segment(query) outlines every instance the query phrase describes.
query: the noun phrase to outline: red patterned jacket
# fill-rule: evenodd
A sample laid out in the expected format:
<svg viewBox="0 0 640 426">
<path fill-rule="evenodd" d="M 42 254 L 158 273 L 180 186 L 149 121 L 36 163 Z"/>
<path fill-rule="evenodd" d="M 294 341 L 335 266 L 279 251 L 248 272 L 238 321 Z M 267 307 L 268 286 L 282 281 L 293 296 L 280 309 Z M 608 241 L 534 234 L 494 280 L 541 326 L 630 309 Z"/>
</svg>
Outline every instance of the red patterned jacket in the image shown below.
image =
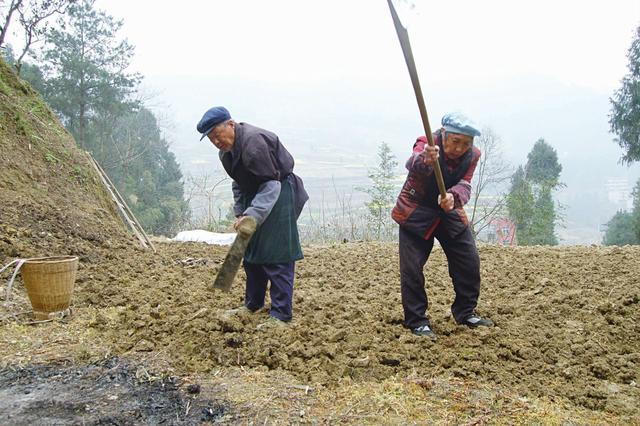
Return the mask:
<svg viewBox="0 0 640 426">
<path fill-rule="evenodd" d="M 430 239 L 438 225 L 442 223 L 451 237 L 456 237 L 468 227 L 468 220 L 463 207 L 470 200 L 471 186 L 471 180 L 481 154 L 480 150 L 473 146 L 458 159 L 450 159 L 445 156 L 442 144 L 442 136 L 440 132 L 433 133 L 434 143 L 440 146 L 440 155 L 439 160 L 447 192 L 452 193 L 454 197 L 454 209 L 446 214 L 439 206 L 437 200 L 439 192 L 436 181 L 433 167 L 425 165 L 423 152 L 428 140 L 423 136 L 417 139 L 413 147 L 413 153 L 406 164 L 409 173 L 397 200 L 396 205 L 392 211 L 392 218 L 402 227 L 426 239 Z"/>
</svg>

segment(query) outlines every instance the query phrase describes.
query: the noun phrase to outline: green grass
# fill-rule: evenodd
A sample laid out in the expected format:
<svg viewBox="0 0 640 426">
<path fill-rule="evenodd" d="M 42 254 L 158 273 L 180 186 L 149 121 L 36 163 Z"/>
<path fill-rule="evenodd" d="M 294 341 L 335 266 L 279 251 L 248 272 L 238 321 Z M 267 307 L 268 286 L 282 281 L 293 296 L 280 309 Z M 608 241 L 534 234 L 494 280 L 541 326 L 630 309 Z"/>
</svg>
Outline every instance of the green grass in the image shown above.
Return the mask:
<svg viewBox="0 0 640 426">
<path fill-rule="evenodd" d="M 30 133 L 31 129 L 27 121 L 18 111 L 15 111 L 14 119 L 17 133 L 26 136 Z"/>
<path fill-rule="evenodd" d="M 0 78 L 0 93 L 1 93 L 7 96 L 10 96 L 12 92 L 7 84 L 5 83 L 4 78 Z"/>
<path fill-rule="evenodd" d="M 57 164 L 61 162 L 61 160 L 54 155 L 54 154 L 50 152 L 46 152 L 44 156 L 46 161 L 49 163 Z"/>
</svg>

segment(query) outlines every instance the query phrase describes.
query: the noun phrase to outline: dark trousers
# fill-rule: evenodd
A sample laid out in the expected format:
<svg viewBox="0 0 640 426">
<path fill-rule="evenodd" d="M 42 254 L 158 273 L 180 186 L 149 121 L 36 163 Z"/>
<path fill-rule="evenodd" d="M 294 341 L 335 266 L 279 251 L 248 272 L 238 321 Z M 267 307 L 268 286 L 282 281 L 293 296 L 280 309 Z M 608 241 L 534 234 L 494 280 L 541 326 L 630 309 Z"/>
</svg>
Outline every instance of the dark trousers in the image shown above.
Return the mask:
<svg viewBox="0 0 640 426">
<path fill-rule="evenodd" d="M 292 304 L 295 262 L 271 264 L 256 264 L 245 262 L 243 265 L 246 273 L 247 279 L 245 295 L 245 304 L 248 309 L 252 311 L 256 311 L 264 306 L 268 280 L 271 282 L 270 292 L 271 304 L 270 315 L 282 321 L 290 321 L 292 317 Z"/>
<path fill-rule="evenodd" d="M 451 310 L 455 320 L 459 323 L 465 320 L 472 313 L 476 306 L 480 290 L 480 265 L 479 256 L 471 230 L 467 228 L 461 235 L 454 239 L 449 236 L 443 226 L 439 225 L 436 229 L 432 237 L 426 240 L 400 227 L 399 232 L 399 246 L 401 294 L 405 320 L 405 326 L 412 329 L 429 323 L 426 314 L 428 306 L 428 300 L 425 288 L 425 281 L 423 270 L 434 244 L 434 237 L 438 239 L 447 258 L 450 276 L 453 282 L 455 297 Z"/>
</svg>

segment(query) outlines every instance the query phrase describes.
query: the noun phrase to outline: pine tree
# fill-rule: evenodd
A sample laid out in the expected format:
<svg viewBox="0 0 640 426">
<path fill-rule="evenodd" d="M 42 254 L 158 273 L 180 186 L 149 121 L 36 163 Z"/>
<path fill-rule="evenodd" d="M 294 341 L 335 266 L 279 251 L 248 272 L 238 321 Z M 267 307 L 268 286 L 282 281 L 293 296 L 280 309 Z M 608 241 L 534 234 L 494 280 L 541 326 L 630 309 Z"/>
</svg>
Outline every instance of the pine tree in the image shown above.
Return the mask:
<svg viewBox="0 0 640 426">
<path fill-rule="evenodd" d="M 611 132 L 618 136 L 616 141 L 624 151 L 624 153 L 621 159 L 623 163 L 631 163 L 635 161 L 640 161 L 640 26 L 636 29 L 636 34 L 628 51 L 628 65 L 629 73 L 622 79 L 622 85 L 614 94 L 610 100 L 611 106 L 609 121 Z"/>
<path fill-rule="evenodd" d="M 532 223 L 534 212 L 534 205 L 535 201 L 530 183 L 527 181 L 523 167 L 519 165 L 511 180 L 511 187 L 507 199 L 507 206 L 510 218 L 516 224 L 516 235 L 519 243 L 526 245 L 531 240 L 530 233 L 532 229 Z"/>
<path fill-rule="evenodd" d="M 559 164 L 556 150 L 544 141 L 541 137 L 534 145 L 532 149 L 527 156 L 527 160 L 525 172 L 527 177 L 532 183 L 544 186 L 548 186 L 553 189 L 559 185 L 559 177 L 563 167 Z"/>
<path fill-rule="evenodd" d="M 634 219 L 631 213 L 622 211 L 618 211 L 607 224 L 607 229 L 603 238 L 603 245 L 616 245 L 637 244 L 640 242 L 633 231 Z"/>
<path fill-rule="evenodd" d="M 536 197 L 534 205 L 534 214 L 532 218 L 531 228 L 529 232 L 529 238 L 528 245 L 558 245 L 558 239 L 555 233 L 555 225 L 557 217 L 554 203 L 551 192 L 551 186 L 543 186 L 539 188 L 539 192 Z"/>
<path fill-rule="evenodd" d="M 99 118 L 109 122 L 111 117 L 132 110 L 138 105 L 131 98 L 141 78 L 138 74 L 126 72 L 134 53 L 134 47 L 125 40 L 117 40 L 117 32 L 122 26 L 122 21 L 116 20 L 102 11 L 94 9 L 95 0 L 81 0 L 69 8 L 67 14 L 59 20 L 60 27 L 49 32 L 43 56 L 48 79 L 44 94 L 50 105 L 60 116 L 67 129 L 73 134 L 80 146 L 98 154 L 102 153 L 100 143 L 104 139 L 92 136 Z"/>
<path fill-rule="evenodd" d="M 561 186 L 559 179 L 562 168 L 558 161 L 557 152 L 541 138 L 535 144 L 528 156 L 528 161 L 524 167 L 520 166 L 512 178 L 512 185 L 507 201 L 510 218 L 516 223 L 517 239 L 519 245 L 534 245 L 538 244 L 551 245 L 558 245 L 558 239 L 555 233 L 555 227 L 560 218 L 555 205 L 552 194 L 554 190 Z"/>
<path fill-rule="evenodd" d="M 361 189 L 370 196 L 370 201 L 365 203 L 369 211 L 369 222 L 373 228 L 378 240 L 382 239 L 383 235 L 390 227 L 390 213 L 395 201 L 396 194 L 394 182 L 395 175 L 398 164 L 387 143 L 383 142 L 379 145 L 378 154 L 379 163 L 377 167 L 369 172 L 368 177 L 374 182 L 370 188 Z"/>
</svg>

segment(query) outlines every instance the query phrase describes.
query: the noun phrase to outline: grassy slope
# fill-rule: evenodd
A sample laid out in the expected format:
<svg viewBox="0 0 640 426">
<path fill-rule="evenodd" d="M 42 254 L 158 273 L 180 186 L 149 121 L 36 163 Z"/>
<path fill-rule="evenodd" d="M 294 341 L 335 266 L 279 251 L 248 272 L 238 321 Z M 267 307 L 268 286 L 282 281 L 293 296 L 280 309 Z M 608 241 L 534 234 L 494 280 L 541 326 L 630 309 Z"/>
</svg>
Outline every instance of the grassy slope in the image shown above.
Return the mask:
<svg viewBox="0 0 640 426">
<path fill-rule="evenodd" d="M 25 82 L 18 78 L 10 66 L 0 59 L 0 216 L 2 220 L 0 224 L 0 261 L 13 257 L 25 257 L 72 253 L 86 256 L 92 244 L 101 244 L 110 239 L 126 236 L 123 226 L 117 216 L 114 205 L 100 181 L 85 152 L 77 148 L 76 143 L 36 92 Z"/>
</svg>

